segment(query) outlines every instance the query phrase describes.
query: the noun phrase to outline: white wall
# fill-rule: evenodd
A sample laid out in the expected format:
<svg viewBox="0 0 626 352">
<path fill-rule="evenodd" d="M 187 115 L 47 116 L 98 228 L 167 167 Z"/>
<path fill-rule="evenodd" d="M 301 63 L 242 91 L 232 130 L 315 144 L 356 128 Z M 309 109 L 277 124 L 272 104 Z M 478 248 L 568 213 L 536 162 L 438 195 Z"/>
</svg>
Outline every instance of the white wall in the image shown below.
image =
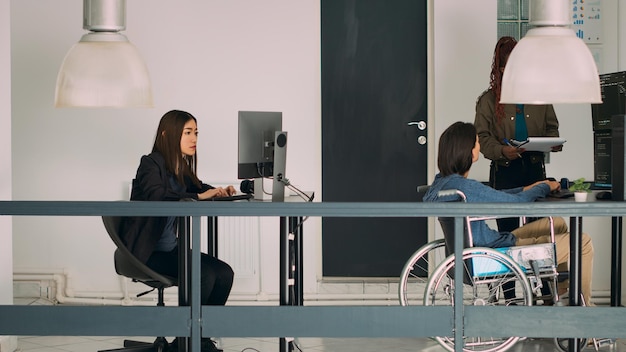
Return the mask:
<svg viewBox="0 0 626 352">
<path fill-rule="evenodd" d="M 11 159 L 11 96 L 10 25 L 10 0 L 0 0 L 0 201 L 12 200 Z M 11 283 L 13 279 L 13 256 L 12 223 L 12 217 L 0 216 L 0 305 L 8 305 L 13 303 L 13 292 Z M 0 336 L 0 351 L 14 351 L 17 347 L 17 338 L 13 336 Z"/>
<path fill-rule="evenodd" d="M 11 190 L 12 186 L 11 177 L 11 76 L 10 53 L 10 13 L 9 8 L 10 2 L 8 1 L 0 1 L 0 166 L 0 200 L 11 200 Z M 12 285 L 4 283 L 12 283 L 12 270 L 13 266 L 12 257 L 12 230 L 11 217 L 0 217 L 0 304 L 12 304 L 13 300 L 13 296 Z"/>
<path fill-rule="evenodd" d="M 320 170 L 320 42 L 319 5 L 317 1 L 298 2 L 274 0 L 260 2 L 179 0 L 175 1 L 135 0 L 127 2 L 127 36 L 138 48 L 147 63 L 152 78 L 155 101 L 155 109 L 53 109 L 54 87 L 58 70 L 65 54 L 82 35 L 82 0 L 20 0 L 12 2 L 12 61 L 14 179 L 13 190 L 15 200 L 109 200 L 128 199 L 128 182 L 133 178 L 141 155 L 150 152 L 157 124 L 163 113 L 174 108 L 187 110 L 199 119 L 199 175 L 206 183 L 231 183 L 237 185 L 237 110 L 266 110 L 283 112 L 283 128 L 289 131 L 288 176 L 293 184 L 304 190 L 320 190 Z M 105 292 L 120 289 L 112 264 L 113 246 L 98 218 L 41 217 L 14 219 L 15 270 L 38 268 L 65 270 L 71 275 L 73 291 Z M 266 292 L 278 292 L 277 230 L 262 237 L 262 257 Z M 316 219 L 307 221 L 307 257 L 317 257 Z M 307 268 L 310 285 L 315 285 L 315 264 Z"/>
<path fill-rule="evenodd" d="M 149 152 L 158 119 L 167 109 L 178 108 L 188 110 L 200 120 L 199 175 L 205 182 L 236 183 L 236 110 L 279 110 L 284 112 L 284 128 L 289 131 L 288 171 L 290 180 L 302 189 L 321 191 L 319 1 L 268 0 L 263 2 L 178 0 L 129 0 L 126 34 L 145 58 L 152 77 L 156 104 L 155 109 L 56 109 L 52 107 L 56 74 L 64 55 L 82 33 L 82 0 L 13 0 L 11 4 L 11 91 L 0 95 L 0 99 L 11 99 L 13 117 L 0 119 L 0 132 L 12 123 L 12 156 L 0 153 L 2 165 L 9 164 L 12 157 L 13 198 L 17 200 L 113 200 L 126 198 L 129 181 L 134 175 L 140 155 Z M 456 0 L 431 0 L 433 51 L 431 74 L 430 161 L 431 178 L 435 174 L 434 160 L 437 138 L 448 125 L 456 120 L 473 121 L 475 99 L 487 87 L 492 51 L 496 40 L 495 1 L 463 2 Z M 85 292 L 106 292 L 118 289 L 119 284 L 111 266 L 113 246 L 97 218 L 16 218 L 13 223 L 14 269 L 37 268 L 68 270 L 73 290 Z M 585 107 L 557 106 L 562 133 L 568 140 L 564 152 L 554 156 L 547 170 L 554 177 L 592 177 L 591 131 L 589 110 Z M 626 48 L 624 26 L 617 30 L 617 9 L 625 17 L 626 0 L 619 0 L 619 9 L 616 2 L 603 2 L 607 38 L 604 72 L 626 69 L 624 58 L 617 56 L 617 47 Z M 319 219 L 309 219 L 305 228 L 305 292 L 315 292 L 320 269 Z M 261 241 L 262 293 L 278 292 L 276 233 L 271 230 Z M 593 235 L 598 254 L 607 252 L 608 231 L 602 219 L 585 220 L 585 230 Z M 596 260 L 594 288 L 608 289 L 608 262 Z M 488 162 L 482 160 L 473 169 L 471 177 L 487 180 Z M 8 102 L 0 116 L 9 116 Z"/>
<path fill-rule="evenodd" d="M 451 124 L 457 121 L 473 122 L 476 99 L 488 86 L 493 49 L 497 40 L 496 29 L 496 1 L 470 2 L 461 2 L 453 0 L 433 0 L 434 11 L 434 91 L 435 109 L 430 126 L 435 135 L 430 138 L 429 148 L 433 161 L 429 177 L 433 179 L 436 172 L 436 152 L 439 135 Z M 481 180 L 488 178 L 489 164 L 481 157 L 481 161 L 473 167 L 471 177 Z"/>
</svg>

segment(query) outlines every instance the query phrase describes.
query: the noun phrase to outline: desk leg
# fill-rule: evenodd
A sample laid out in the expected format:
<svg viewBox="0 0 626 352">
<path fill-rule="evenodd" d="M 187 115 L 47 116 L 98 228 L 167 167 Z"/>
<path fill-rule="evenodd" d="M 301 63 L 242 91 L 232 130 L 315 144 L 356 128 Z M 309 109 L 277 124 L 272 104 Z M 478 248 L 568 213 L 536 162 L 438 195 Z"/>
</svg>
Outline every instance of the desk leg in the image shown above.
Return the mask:
<svg viewBox="0 0 626 352">
<path fill-rule="evenodd" d="M 188 306 L 190 302 L 189 297 L 190 290 L 188 276 L 190 265 L 190 257 L 189 253 L 190 245 L 190 219 L 187 217 L 178 217 L 178 250 L 179 266 L 178 275 L 179 279 L 178 286 L 178 302 L 179 306 Z M 178 345 L 179 351 L 183 352 L 190 351 L 190 339 L 186 337 L 178 337 Z"/>
<path fill-rule="evenodd" d="M 208 246 L 207 250 L 207 254 L 216 258 L 218 257 L 218 248 L 217 250 L 218 242 L 218 218 L 214 216 L 208 216 L 207 219 L 207 242 Z"/>
<path fill-rule="evenodd" d="M 569 289 L 569 306 L 581 306 L 581 301 L 580 297 L 581 293 L 581 284 L 582 240 L 582 217 L 570 217 L 570 259 L 569 278 L 570 282 Z M 570 338 L 568 348 L 569 352 L 576 352 L 580 351 L 579 338 Z"/>
<path fill-rule="evenodd" d="M 201 308 L 201 286 L 200 282 L 201 278 L 201 253 L 200 249 L 201 245 L 200 228 L 201 230 L 200 219 L 199 215 L 192 217 L 191 228 L 192 232 L 190 253 L 191 275 L 191 279 L 189 283 L 190 290 L 189 295 L 190 299 L 191 321 L 190 343 L 189 344 L 192 352 L 197 352 L 201 351 L 201 346 L 202 328 L 201 323 L 202 319 Z"/>
<path fill-rule="evenodd" d="M 302 305 L 302 264 L 301 260 L 302 256 L 301 243 L 300 237 L 302 232 L 298 229 L 298 218 L 290 217 L 280 217 L 280 305 L 287 306 Z M 281 337 L 279 341 L 279 352 L 289 352 L 294 351 L 294 346 L 292 341 L 288 342 L 285 337 Z M 289 235 L 293 234 L 293 238 Z"/>
<path fill-rule="evenodd" d="M 622 217 L 612 217 L 612 235 L 611 258 L 611 306 L 616 307 L 621 306 L 621 287 L 622 265 Z"/>
<path fill-rule="evenodd" d="M 292 243 L 293 249 L 293 259 L 292 268 L 294 284 L 294 305 L 303 306 L 303 240 L 302 217 L 289 217 L 290 231 L 294 236 Z"/>
<path fill-rule="evenodd" d="M 279 240 L 280 244 L 280 258 L 279 269 L 280 275 L 279 280 L 280 284 L 279 293 L 279 304 L 282 306 L 286 306 L 291 304 L 289 292 L 289 274 L 290 270 L 289 259 L 289 238 L 287 222 L 287 217 L 280 217 L 280 236 Z M 291 343 L 287 342 L 286 337 L 279 337 L 279 352 L 289 352 Z"/>
<path fill-rule="evenodd" d="M 196 251 L 192 253 L 192 248 L 200 248 L 200 217 L 194 217 L 192 223 L 189 217 L 182 217 L 178 219 L 178 236 L 179 278 L 178 282 L 179 294 L 179 306 L 190 306 L 191 319 L 190 320 L 190 337 L 180 337 L 178 345 L 179 351 L 184 352 L 189 351 L 193 352 L 200 351 L 201 341 L 201 330 L 200 277 L 200 252 Z"/>
<path fill-rule="evenodd" d="M 291 305 L 289 291 L 289 274 L 290 270 L 289 265 L 289 237 L 286 217 L 280 217 L 280 250 L 280 261 L 279 265 L 280 275 L 279 279 L 280 285 L 279 297 L 281 306 Z"/>
</svg>

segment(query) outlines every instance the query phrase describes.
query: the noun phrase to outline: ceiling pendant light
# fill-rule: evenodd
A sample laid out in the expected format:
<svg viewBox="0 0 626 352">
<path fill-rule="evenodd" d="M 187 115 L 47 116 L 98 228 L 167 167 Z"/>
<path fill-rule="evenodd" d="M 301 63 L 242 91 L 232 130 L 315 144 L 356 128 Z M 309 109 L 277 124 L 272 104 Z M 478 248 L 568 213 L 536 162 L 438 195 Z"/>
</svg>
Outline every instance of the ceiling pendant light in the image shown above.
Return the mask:
<svg viewBox="0 0 626 352">
<path fill-rule="evenodd" d="M 83 0 L 83 28 L 89 30 L 67 53 L 58 74 L 55 95 L 55 107 L 153 107 L 153 102 L 150 79 L 147 68 L 135 46 L 120 32 L 126 28 L 126 0 Z"/>
<path fill-rule="evenodd" d="M 542 104 L 563 103 L 602 103 L 599 76 L 594 59 L 586 44 L 576 36 L 570 25 L 572 23 L 571 0 L 530 0 L 530 13 L 529 24 L 531 28 L 515 47 L 511 53 L 504 70 L 500 103 Z"/>
</svg>

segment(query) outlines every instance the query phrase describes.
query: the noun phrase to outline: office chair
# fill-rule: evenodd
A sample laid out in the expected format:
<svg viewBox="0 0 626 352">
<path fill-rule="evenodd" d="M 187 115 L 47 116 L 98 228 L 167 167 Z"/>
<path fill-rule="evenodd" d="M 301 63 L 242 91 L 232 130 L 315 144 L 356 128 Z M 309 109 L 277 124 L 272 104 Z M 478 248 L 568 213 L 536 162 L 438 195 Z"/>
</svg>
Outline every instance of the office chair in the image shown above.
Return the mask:
<svg viewBox="0 0 626 352">
<path fill-rule="evenodd" d="M 128 249 L 120 238 L 119 233 L 122 217 L 103 216 L 102 219 L 107 232 L 117 247 L 114 254 L 114 259 L 115 269 L 118 274 L 129 278 L 134 282 L 140 282 L 152 288 L 150 290 L 137 294 L 137 298 L 151 292 L 156 289 L 158 293 L 158 301 L 157 306 L 164 306 L 164 289 L 173 286 L 177 286 L 177 279 L 160 274 L 154 271 L 135 257 Z M 166 352 L 169 348 L 169 344 L 164 337 L 157 337 L 155 341 L 151 343 L 138 341 L 124 340 L 124 348 L 107 350 L 98 352 L 111 352 L 115 351 L 134 352 Z"/>
</svg>

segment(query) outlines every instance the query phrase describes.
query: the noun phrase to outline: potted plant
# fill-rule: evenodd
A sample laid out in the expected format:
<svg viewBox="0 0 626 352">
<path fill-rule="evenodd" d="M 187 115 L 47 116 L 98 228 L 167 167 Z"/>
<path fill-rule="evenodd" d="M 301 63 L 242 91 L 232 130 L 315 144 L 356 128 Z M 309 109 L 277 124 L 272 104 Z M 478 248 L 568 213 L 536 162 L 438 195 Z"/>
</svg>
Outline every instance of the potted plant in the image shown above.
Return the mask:
<svg viewBox="0 0 626 352">
<path fill-rule="evenodd" d="M 581 178 L 574 180 L 572 184 L 569 185 L 569 191 L 574 192 L 575 200 L 575 201 L 579 202 L 583 202 L 587 200 L 587 196 L 590 191 L 590 185 L 591 184 L 583 182 L 586 180 L 584 178 Z"/>
</svg>

